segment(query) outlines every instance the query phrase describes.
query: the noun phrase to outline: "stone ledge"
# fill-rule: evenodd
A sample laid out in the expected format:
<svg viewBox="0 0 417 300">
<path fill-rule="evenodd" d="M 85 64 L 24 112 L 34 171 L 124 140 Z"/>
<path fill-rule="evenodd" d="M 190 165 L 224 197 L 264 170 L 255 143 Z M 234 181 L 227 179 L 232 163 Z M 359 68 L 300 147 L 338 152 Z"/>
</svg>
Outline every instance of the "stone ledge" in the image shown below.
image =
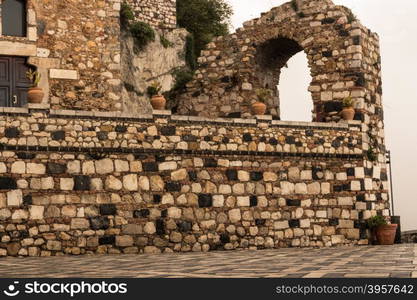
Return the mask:
<svg viewBox="0 0 417 300">
<path fill-rule="evenodd" d="M 50 104 L 48 103 L 29 103 L 28 102 L 27 107 L 30 111 L 32 109 L 39 110 L 46 110 L 50 109 Z"/>
</svg>

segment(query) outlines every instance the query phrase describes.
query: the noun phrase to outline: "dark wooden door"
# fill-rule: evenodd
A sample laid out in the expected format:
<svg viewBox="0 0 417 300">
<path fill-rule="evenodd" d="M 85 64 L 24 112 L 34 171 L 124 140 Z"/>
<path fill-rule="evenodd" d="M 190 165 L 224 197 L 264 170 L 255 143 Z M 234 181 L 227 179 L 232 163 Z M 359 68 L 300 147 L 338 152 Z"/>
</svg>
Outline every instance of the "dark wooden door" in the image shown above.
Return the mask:
<svg viewBox="0 0 417 300">
<path fill-rule="evenodd" d="M 31 82 L 26 78 L 26 72 L 30 69 L 26 63 L 26 59 L 22 57 L 10 57 L 0 56 L 0 106 L 5 107 L 21 107 L 27 103 L 27 91 L 30 86 Z"/>
</svg>

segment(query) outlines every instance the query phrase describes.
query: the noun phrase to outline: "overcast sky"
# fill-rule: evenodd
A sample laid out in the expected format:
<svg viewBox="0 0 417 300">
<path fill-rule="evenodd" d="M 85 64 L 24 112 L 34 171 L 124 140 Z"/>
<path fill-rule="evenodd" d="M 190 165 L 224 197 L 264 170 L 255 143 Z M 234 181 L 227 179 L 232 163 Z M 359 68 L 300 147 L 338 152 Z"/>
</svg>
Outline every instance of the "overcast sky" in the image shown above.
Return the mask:
<svg viewBox="0 0 417 300">
<path fill-rule="evenodd" d="M 385 113 L 385 126 L 387 145 L 392 152 L 392 158 L 395 214 L 401 216 L 403 230 L 417 230 L 417 97 L 417 0 L 334 0 L 335 4 L 344 5 L 352 9 L 362 23 L 380 36 L 382 61 L 383 97 Z M 298 120 L 311 121 L 312 101 L 307 89 L 311 79 L 307 66 L 306 55 L 302 52 L 292 58 L 289 62 L 289 67 L 282 72 L 279 89 L 281 97 L 281 116 L 283 120 Z M 242 26 L 244 21 L 259 17 L 261 12 L 265 12 L 288 1 L 278 0 L 227 0 L 232 4 L 235 13 L 231 21 L 235 29 Z"/>
</svg>

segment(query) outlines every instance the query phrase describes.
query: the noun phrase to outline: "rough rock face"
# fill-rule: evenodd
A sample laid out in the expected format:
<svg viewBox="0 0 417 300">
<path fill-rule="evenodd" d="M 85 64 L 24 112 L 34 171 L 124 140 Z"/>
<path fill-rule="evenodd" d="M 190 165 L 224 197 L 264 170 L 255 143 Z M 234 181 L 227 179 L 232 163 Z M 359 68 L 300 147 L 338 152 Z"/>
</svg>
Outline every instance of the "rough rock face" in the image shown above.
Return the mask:
<svg viewBox="0 0 417 300">
<path fill-rule="evenodd" d="M 185 48 L 185 40 L 188 33 L 185 29 L 177 29 L 161 33 L 157 31 L 155 41 L 148 44 L 144 50 L 140 51 L 135 50 L 133 38 L 127 33 L 122 34 L 121 44 L 122 50 L 122 80 L 124 85 L 122 89 L 123 111 L 137 113 L 150 113 L 152 109 L 146 91 L 147 87 L 154 81 L 158 81 L 162 86 L 162 92 L 170 90 L 174 84 L 174 79 L 173 72 L 177 69 L 185 66 L 184 54 Z M 161 35 L 170 43 L 166 49 L 161 42 Z"/>
</svg>

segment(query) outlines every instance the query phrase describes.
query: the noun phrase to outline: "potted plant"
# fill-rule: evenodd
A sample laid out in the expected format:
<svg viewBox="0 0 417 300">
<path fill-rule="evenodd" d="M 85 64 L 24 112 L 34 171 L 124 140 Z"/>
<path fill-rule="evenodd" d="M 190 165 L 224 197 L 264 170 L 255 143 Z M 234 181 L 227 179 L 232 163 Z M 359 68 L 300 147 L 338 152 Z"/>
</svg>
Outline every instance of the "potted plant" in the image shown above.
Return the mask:
<svg viewBox="0 0 417 300">
<path fill-rule="evenodd" d="M 378 244 L 383 245 L 393 245 L 394 243 L 397 228 L 398 224 L 389 224 L 383 216 L 374 216 L 368 220 L 368 226 L 372 231 L 374 238 L 376 237 Z"/>
<path fill-rule="evenodd" d="M 147 93 L 151 99 L 151 104 L 154 110 L 161 110 L 165 109 L 166 101 L 165 97 L 160 93 L 160 92 L 162 88 L 160 83 L 156 81 L 155 80 L 147 89 Z"/>
<path fill-rule="evenodd" d="M 352 98 L 350 97 L 348 97 L 344 99 L 342 104 L 343 108 L 343 109 L 341 112 L 341 114 L 344 120 L 350 121 L 354 119 L 355 113 L 355 109 L 353 108 L 354 102 Z"/>
<path fill-rule="evenodd" d="M 31 103 L 37 103 L 37 104 L 42 102 L 44 95 L 44 93 L 42 89 L 38 87 L 39 83 L 41 79 L 41 74 L 38 72 L 31 69 L 26 73 L 26 77 L 31 81 L 32 85 L 28 90 L 28 102 Z"/>
<path fill-rule="evenodd" d="M 271 96 L 271 91 L 267 89 L 263 88 L 259 89 L 258 89 L 255 91 L 258 99 L 255 103 L 252 103 L 251 108 L 252 106 L 252 111 L 254 115 L 264 115 L 266 111 L 266 107 L 267 108 L 265 103 Z"/>
</svg>

